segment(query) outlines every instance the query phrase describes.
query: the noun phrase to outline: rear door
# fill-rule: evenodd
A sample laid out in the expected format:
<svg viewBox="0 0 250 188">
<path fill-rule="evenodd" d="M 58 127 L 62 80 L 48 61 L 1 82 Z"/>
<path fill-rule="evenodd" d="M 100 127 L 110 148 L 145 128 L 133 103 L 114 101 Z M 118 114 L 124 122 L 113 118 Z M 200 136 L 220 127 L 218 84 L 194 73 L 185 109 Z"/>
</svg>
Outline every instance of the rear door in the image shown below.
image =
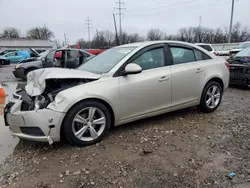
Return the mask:
<svg viewBox="0 0 250 188">
<path fill-rule="evenodd" d="M 205 75 L 206 70 L 205 69 L 205 65 L 203 62 L 204 58 L 203 56 L 203 52 L 186 45 L 179 45 L 171 44 L 170 47 L 171 55 L 172 53 L 173 65 L 171 66 L 172 80 L 172 107 L 184 106 L 188 106 L 192 104 L 196 104 L 200 102 L 199 101 L 203 87 L 203 82 Z"/>
</svg>

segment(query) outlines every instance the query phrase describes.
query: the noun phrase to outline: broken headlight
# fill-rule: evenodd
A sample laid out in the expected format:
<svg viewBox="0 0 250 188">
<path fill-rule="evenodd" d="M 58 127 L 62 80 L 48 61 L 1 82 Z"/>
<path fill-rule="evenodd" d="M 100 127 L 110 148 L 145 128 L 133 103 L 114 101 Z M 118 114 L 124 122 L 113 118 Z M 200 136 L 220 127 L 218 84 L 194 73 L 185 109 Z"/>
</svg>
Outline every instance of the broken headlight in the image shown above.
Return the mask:
<svg viewBox="0 0 250 188">
<path fill-rule="evenodd" d="M 41 95 L 40 95 L 36 97 L 35 100 L 35 110 L 41 109 L 45 107 L 44 104 L 45 106 L 45 98 Z"/>
</svg>

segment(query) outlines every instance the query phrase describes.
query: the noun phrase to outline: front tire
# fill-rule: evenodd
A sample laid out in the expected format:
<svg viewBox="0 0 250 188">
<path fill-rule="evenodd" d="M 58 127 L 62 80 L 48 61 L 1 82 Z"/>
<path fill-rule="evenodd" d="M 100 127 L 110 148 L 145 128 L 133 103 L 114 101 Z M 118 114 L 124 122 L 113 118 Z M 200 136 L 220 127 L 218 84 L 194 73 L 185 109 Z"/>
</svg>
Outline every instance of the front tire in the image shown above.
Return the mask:
<svg viewBox="0 0 250 188">
<path fill-rule="evenodd" d="M 105 105 L 101 103 L 96 101 L 91 100 L 82 102 L 75 105 L 67 114 L 64 120 L 63 127 L 63 132 L 65 137 L 71 144 L 76 145 L 81 147 L 97 143 L 107 134 L 111 126 L 111 115 L 108 109 Z"/>
<path fill-rule="evenodd" d="M 213 81 L 210 81 L 205 87 L 202 94 L 200 103 L 199 107 L 201 111 L 205 113 L 209 113 L 215 111 L 219 106 L 221 102 L 222 96 L 222 89 L 221 85 L 217 82 Z"/>
</svg>

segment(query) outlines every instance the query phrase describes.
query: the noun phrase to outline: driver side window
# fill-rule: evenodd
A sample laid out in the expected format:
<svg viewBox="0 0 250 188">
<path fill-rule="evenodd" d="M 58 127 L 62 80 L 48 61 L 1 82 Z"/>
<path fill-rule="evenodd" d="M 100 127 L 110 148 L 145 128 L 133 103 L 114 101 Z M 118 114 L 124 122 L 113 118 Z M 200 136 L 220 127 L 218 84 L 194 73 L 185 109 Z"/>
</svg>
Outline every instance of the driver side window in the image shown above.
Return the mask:
<svg viewBox="0 0 250 188">
<path fill-rule="evenodd" d="M 141 65 L 142 70 L 147 70 L 161 67 L 165 66 L 164 53 L 163 47 L 159 48 L 147 51 L 148 52 L 145 52 L 134 60 L 133 63 L 138 64 L 140 67 Z"/>
<path fill-rule="evenodd" d="M 16 52 L 10 52 L 12 53 L 6 54 L 6 57 L 16 56 L 15 55 Z"/>
</svg>

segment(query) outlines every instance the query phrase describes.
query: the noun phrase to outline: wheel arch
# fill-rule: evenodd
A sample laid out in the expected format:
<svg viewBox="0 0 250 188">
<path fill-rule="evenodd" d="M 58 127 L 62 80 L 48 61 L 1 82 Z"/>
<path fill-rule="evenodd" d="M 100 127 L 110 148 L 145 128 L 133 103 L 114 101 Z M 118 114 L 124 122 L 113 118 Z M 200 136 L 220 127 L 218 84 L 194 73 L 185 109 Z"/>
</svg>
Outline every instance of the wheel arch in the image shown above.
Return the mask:
<svg viewBox="0 0 250 188">
<path fill-rule="evenodd" d="M 111 127 L 114 127 L 115 123 L 115 114 L 113 109 L 109 103 L 102 99 L 93 97 L 91 98 L 89 98 L 83 99 L 73 104 L 67 111 L 68 112 L 69 111 L 73 108 L 78 104 L 86 101 L 96 101 L 101 103 L 107 107 L 111 115 Z M 60 129 L 60 137 L 63 138 L 63 127 L 64 121 L 67 115 L 67 113 L 66 114 L 63 119 Z"/>
<path fill-rule="evenodd" d="M 208 80 L 205 84 L 204 87 L 205 89 L 205 87 L 209 82 L 214 81 L 219 83 L 221 87 L 223 92 L 224 92 L 224 87 L 225 89 L 223 80 L 219 77 L 213 77 L 209 79 Z"/>
</svg>

